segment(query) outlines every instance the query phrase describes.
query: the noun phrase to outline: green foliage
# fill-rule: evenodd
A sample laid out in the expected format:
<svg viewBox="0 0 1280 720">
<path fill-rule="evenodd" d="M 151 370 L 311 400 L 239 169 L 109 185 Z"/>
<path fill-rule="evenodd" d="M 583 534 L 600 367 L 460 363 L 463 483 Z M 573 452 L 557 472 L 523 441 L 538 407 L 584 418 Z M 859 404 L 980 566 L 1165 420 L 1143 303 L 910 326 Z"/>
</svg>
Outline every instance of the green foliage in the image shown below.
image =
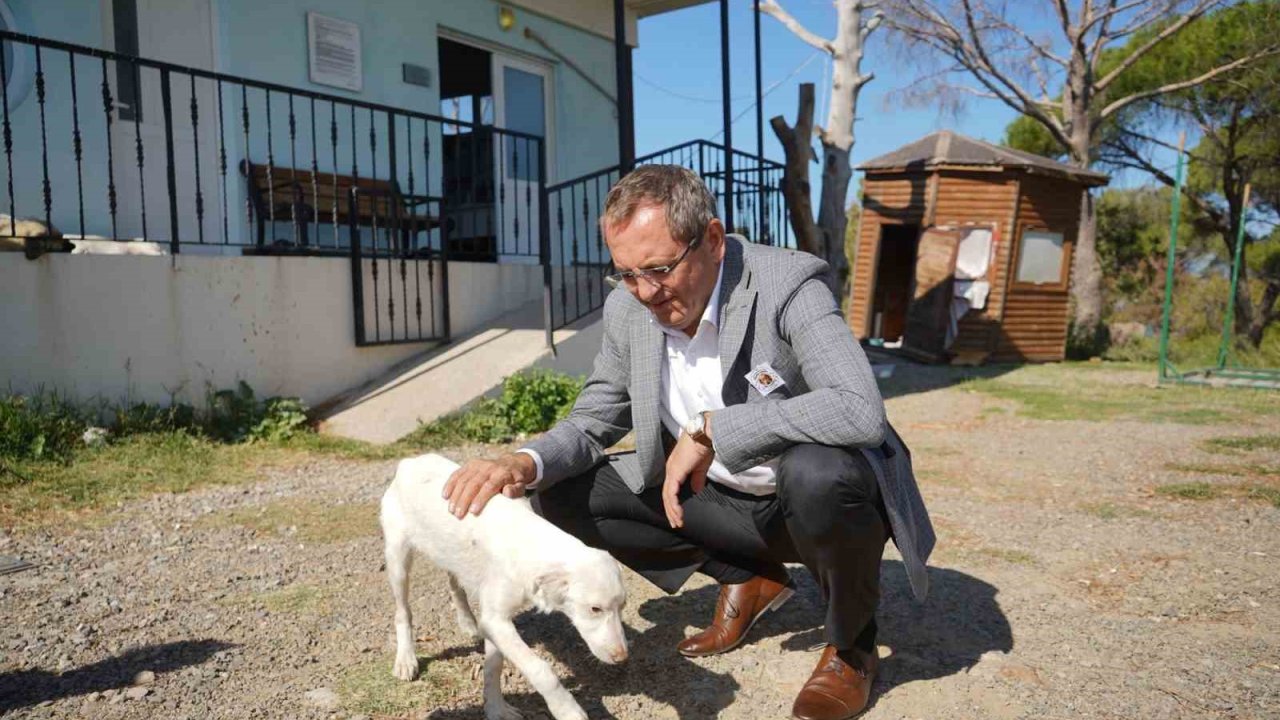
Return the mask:
<svg viewBox="0 0 1280 720">
<path fill-rule="evenodd" d="M 208 411 L 202 413 L 190 405 L 178 403 L 167 406 L 129 401 L 112 407 L 102 403 L 78 405 L 53 394 L 0 396 L 0 459 L 27 462 L 53 461 L 67 463 L 94 441 L 121 443 L 135 437 L 186 435 L 232 443 L 251 441 L 285 441 L 306 430 L 306 406 L 296 398 L 272 398 L 259 402 L 248 385 L 241 382 L 237 389 L 221 391 L 211 394 Z M 112 418 L 105 428 L 97 428 L 97 420 L 103 416 Z"/>
<path fill-rule="evenodd" d="M 533 433 L 545 431 L 569 413 L 582 387 L 582 383 L 571 377 L 549 371 L 530 371 L 515 374 L 505 379 L 501 402 L 505 405 L 512 429 L 518 433 Z"/>
<path fill-rule="evenodd" d="M 90 423 L 90 413 L 55 395 L 40 394 L 35 396 L 8 395 L 0 398 L 0 460 L 19 461 L 68 461 L 77 447 L 82 444 L 82 435 Z"/>
<path fill-rule="evenodd" d="M 1002 144 L 1015 149 L 1059 160 L 1063 160 L 1067 153 L 1066 149 L 1059 143 L 1042 123 L 1030 116 L 1022 115 L 1006 126 Z"/>
<path fill-rule="evenodd" d="M 178 403 L 166 407 L 149 403 L 127 403 L 114 409 L 114 419 L 109 428 L 111 435 L 118 438 L 141 434 L 183 431 L 200 432 L 200 427 L 195 408 L 190 405 Z"/>
<path fill-rule="evenodd" d="M 461 442 L 502 443 L 530 434 L 543 432 L 568 415 L 582 388 L 582 381 L 566 375 L 545 370 L 522 371 L 506 378 L 499 397 L 481 399 L 463 411 L 421 426 L 405 441 L 414 446 L 437 447 Z"/>
<path fill-rule="evenodd" d="M 276 441 L 288 439 L 303 430 L 306 424 L 306 406 L 296 398 L 271 397 L 260 403 L 256 398 L 253 390 L 246 382 L 240 381 L 236 389 L 226 389 L 213 393 L 210 398 L 210 409 L 205 428 L 212 437 L 227 442 L 260 441 Z"/>
</svg>

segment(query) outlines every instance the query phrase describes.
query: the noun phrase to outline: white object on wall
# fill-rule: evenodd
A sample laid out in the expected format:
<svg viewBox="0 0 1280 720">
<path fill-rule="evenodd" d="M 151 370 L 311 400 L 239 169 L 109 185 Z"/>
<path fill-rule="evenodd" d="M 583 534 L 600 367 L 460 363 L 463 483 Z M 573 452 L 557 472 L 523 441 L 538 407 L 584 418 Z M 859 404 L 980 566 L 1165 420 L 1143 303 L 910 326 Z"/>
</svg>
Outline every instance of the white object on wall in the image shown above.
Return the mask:
<svg viewBox="0 0 1280 720">
<path fill-rule="evenodd" d="M 308 11 L 307 20 L 310 81 L 357 92 L 362 89 L 362 73 L 360 29 L 356 23 Z"/>
</svg>

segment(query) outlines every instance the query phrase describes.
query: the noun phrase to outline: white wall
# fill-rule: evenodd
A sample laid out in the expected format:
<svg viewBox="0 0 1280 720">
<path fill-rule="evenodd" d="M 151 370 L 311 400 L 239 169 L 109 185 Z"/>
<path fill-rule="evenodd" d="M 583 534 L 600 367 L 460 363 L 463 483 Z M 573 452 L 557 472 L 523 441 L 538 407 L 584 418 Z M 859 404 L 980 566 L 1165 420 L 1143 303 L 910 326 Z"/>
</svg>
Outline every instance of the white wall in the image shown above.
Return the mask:
<svg viewBox="0 0 1280 720">
<path fill-rule="evenodd" d="M 350 261 L 337 258 L 216 257 L 185 255 L 166 257 L 47 255 L 30 262 L 18 253 L 0 253 L 0 382 L 11 391 L 55 390 L 79 398 L 131 399 L 167 403 L 172 395 L 182 401 L 203 404 L 207 387 L 227 388 L 243 378 L 261 396 L 296 395 L 313 405 L 376 376 L 394 364 L 431 347 L 421 344 L 359 348 L 355 346 Z M 452 335 L 459 338 L 514 308 L 541 302 L 541 267 L 454 262 L 449 265 Z"/>
</svg>

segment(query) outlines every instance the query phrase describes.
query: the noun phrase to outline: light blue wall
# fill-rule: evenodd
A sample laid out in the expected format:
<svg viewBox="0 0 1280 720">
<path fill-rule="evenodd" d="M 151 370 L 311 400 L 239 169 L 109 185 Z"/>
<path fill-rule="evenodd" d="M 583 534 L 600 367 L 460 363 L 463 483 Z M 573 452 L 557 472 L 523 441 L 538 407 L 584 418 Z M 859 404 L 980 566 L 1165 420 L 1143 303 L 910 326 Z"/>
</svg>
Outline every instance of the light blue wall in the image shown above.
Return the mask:
<svg viewBox="0 0 1280 720">
<path fill-rule="evenodd" d="M 216 71 L 418 112 L 439 113 L 437 33 L 446 28 L 547 60 L 553 66 L 555 180 L 562 180 L 610 166 L 617 158 L 615 105 L 576 73 L 522 34 L 529 26 L 592 75 L 597 83 L 614 92 L 613 49 L 611 40 L 517 9 L 517 27 L 505 33 L 497 25 L 497 3 L 487 0 L 383 0 L 352 3 L 335 0 L 210 0 L 216 31 L 214 35 Z M 78 232 L 76 165 L 71 151 L 72 121 L 67 55 L 45 52 L 47 91 L 45 118 L 55 223 L 68 232 Z M 106 133 L 102 108 L 100 64 L 78 63 L 78 101 L 84 154 L 81 170 L 88 233 L 108 235 Z M 309 10 L 359 23 L 362 38 L 363 88 L 358 94 L 309 82 L 305 16 Z M 98 0 L 9 0 L 28 33 L 94 47 L 109 45 Z M 14 136 L 14 191 L 20 216 L 43 216 L 40 126 L 34 91 L 10 109 Z M 196 147 L 180 144 L 178 163 L 189 166 L 195 150 L 200 150 L 207 240 L 221 239 L 221 224 L 209 225 L 221 212 L 222 188 L 216 165 L 216 100 L 213 85 L 202 80 L 197 86 L 202 128 Z M 236 175 L 236 165 L 245 154 L 238 88 L 224 88 L 224 122 L 229 170 L 225 185 L 232 242 L 248 233 L 243 180 Z M 298 141 L 289 147 L 287 98 L 273 95 L 271 150 L 278 166 L 310 167 L 310 101 L 295 100 Z M 151 135 L 143 138 L 146 154 L 146 216 L 151 236 L 168 238 L 162 139 L 158 117 L 152 116 Z M 134 144 L 118 136 L 112 148 L 121 207 L 140 218 Z M 267 162 L 265 99 L 261 91 L 249 91 L 252 127 L 247 154 L 257 163 Z M 178 171 L 182 239 L 194 240 L 194 182 L 187 167 Z M 439 192 L 439 128 L 435 125 L 429 137 L 435 154 L 428 163 L 423 152 L 414 154 L 416 189 L 421 193 L 428 174 Z M 323 172 L 335 166 L 328 140 L 329 108 L 323 101 L 317 108 L 317 164 Z M 372 173 L 372 155 L 368 152 L 369 116 L 364 110 L 357 117 L 356 159 L 363 177 Z M 350 172 L 352 160 L 349 110 L 339 117 L 338 171 Z M 174 121 L 176 128 L 190 128 L 186 79 L 175 78 Z M 427 88 L 402 82 L 401 65 L 406 62 L 430 67 L 433 85 Z M 385 117 L 377 117 L 379 150 L 384 156 L 377 176 L 387 178 Z M 396 137 L 402 153 L 407 153 L 408 134 L 402 124 Z M 415 149 L 422 144 L 422 125 L 413 128 Z M 402 160 L 398 173 L 403 188 L 409 169 Z M 5 189 L 0 191 L 0 212 L 9 212 Z M 158 95 L 156 75 L 142 79 Z M 139 234 L 135 221 L 120 234 Z"/>
</svg>

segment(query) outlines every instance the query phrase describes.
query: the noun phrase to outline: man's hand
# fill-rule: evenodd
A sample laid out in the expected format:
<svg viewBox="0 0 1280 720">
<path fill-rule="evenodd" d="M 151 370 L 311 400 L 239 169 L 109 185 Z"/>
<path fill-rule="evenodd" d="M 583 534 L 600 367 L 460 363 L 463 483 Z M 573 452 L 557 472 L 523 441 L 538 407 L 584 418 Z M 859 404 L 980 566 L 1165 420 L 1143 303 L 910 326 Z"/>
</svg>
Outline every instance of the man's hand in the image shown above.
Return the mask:
<svg viewBox="0 0 1280 720">
<path fill-rule="evenodd" d="M 680 528 L 683 524 L 683 513 L 678 497 L 680 487 L 688 480 L 694 493 L 700 493 L 705 486 L 707 472 L 714 460 L 715 455 L 713 449 L 699 443 L 683 432 L 667 460 L 666 471 L 662 494 L 664 507 L 671 528 Z"/>
<path fill-rule="evenodd" d="M 468 512 L 477 516 L 490 499 L 500 492 L 508 497 L 517 498 L 524 494 L 526 486 L 536 479 L 536 467 L 532 457 L 524 453 L 511 453 L 494 459 L 475 459 L 468 462 L 452 474 L 446 483 L 442 495 L 449 503 L 450 512 L 461 520 Z"/>
</svg>

